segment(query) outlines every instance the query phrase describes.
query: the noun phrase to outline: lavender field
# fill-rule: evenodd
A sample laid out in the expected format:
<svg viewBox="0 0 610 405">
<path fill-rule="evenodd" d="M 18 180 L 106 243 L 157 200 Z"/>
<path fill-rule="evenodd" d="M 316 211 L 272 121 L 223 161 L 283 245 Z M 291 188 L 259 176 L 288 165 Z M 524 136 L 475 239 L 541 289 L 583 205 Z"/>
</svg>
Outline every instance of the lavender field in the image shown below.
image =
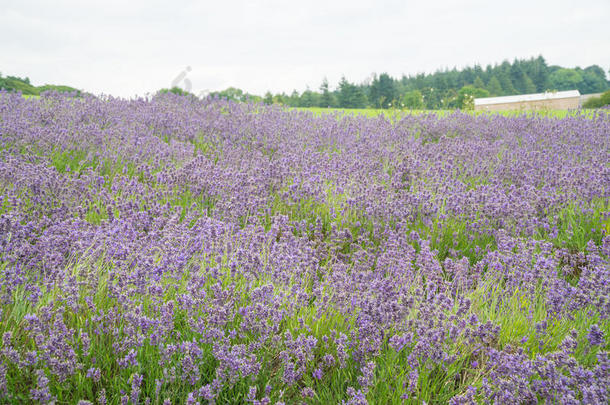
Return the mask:
<svg viewBox="0 0 610 405">
<path fill-rule="evenodd" d="M 0 101 L 0 403 L 200 404 L 378 404 L 565 403 L 606 404 L 610 399 L 610 114 L 602 111 L 586 116 L 553 117 L 450 114 L 407 115 L 394 123 L 383 117 L 322 115 L 251 104 L 159 94 L 151 99 L 74 98 L 49 93 L 36 100 L 1 92 Z"/>
</svg>

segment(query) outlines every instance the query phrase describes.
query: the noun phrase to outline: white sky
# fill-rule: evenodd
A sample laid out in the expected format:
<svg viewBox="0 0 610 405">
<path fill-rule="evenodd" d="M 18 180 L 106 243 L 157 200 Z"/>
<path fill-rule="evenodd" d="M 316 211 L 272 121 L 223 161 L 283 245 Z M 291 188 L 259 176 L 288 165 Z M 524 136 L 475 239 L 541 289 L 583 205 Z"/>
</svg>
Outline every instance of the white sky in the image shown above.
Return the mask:
<svg viewBox="0 0 610 405">
<path fill-rule="evenodd" d="M 26 0 L 0 0 L 0 72 L 4 75 L 28 76 L 34 84 L 65 84 L 96 93 L 129 97 L 149 93 L 169 85 L 189 65 L 188 77 L 196 94 L 203 90 L 218 90 L 233 86 L 261 95 L 268 90 L 290 93 L 293 89 L 318 88 L 325 75 L 334 89 L 343 73 L 350 81 L 362 82 L 374 72 L 387 72 L 394 76 L 424 72 L 431 73 L 437 69 L 498 62 L 542 54 L 548 63 L 571 67 L 598 64 L 607 72 L 610 67 L 610 1 L 517 0 L 509 1 L 481 0 L 446 1 L 351 0 L 261 1 L 202 1 L 178 0 L 171 2 L 130 0 L 116 1 L 56 0 L 47 2 Z"/>
</svg>

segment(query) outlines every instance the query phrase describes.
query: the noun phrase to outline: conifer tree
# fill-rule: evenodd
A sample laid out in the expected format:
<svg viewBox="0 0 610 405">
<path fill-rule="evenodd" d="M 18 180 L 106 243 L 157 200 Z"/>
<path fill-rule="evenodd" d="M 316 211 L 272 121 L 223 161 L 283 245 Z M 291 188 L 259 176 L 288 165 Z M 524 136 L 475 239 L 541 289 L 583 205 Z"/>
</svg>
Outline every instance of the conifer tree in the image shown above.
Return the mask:
<svg viewBox="0 0 610 405">
<path fill-rule="evenodd" d="M 523 79 L 523 85 L 522 85 L 524 94 L 529 94 L 536 93 L 537 89 L 535 85 L 531 79 L 527 74 L 524 74 Z"/>
<path fill-rule="evenodd" d="M 327 78 L 324 78 L 320 87 L 321 96 L 320 99 L 320 105 L 318 106 L 325 108 L 333 107 L 334 105 L 334 101 L 332 95 L 329 90 L 329 86 Z"/>
<path fill-rule="evenodd" d="M 503 92 L 502 87 L 496 75 L 492 76 L 488 83 L 486 87 L 489 92 L 491 96 L 499 96 L 503 95 Z"/>
<path fill-rule="evenodd" d="M 478 88 L 484 89 L 485 87 L 484 83 L 480 77 L 481 76 L 477 76 L 473 83 L 473 87 Z"/>
<path fill-rule="evenodd" d="M 508 73 L 503 71 L 499 71 L 498 79 L 501 85 L 503 93 L 503 95 L 513 95 L 517 94 L 517 91 L 514 86 Z"/>
</svg>

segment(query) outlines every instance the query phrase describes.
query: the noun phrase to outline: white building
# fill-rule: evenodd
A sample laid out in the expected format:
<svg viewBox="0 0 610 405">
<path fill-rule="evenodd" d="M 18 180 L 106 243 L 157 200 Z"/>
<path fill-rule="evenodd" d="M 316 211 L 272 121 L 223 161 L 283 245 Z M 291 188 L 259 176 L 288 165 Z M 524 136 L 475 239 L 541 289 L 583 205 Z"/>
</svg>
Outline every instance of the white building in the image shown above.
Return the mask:
<svg viewBox="0 0 610 405">
<path fill-rule="evenodd" d="M 560 110 L 574 109 L 579 107 L 580 103 L 580 94 L 578 90 L 571 90 L 569 91 L 559 91 L 531 94 L 499 97 L 479 98 L 474 100 L 475 110 L 480 111 L 524 110 L 535 110 L 539 109 Z"/>
</svg>

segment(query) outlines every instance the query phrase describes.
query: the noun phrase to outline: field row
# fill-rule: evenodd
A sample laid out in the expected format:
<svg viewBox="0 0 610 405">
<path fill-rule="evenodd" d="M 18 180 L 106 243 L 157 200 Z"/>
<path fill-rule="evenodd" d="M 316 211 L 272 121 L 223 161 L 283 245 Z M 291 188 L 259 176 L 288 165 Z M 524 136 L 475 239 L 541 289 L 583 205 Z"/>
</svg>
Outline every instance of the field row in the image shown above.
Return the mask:
<svg viewBox="0 0 610 405">
<path fill-rule="evenodd" d="M 138 100 L 50 95 L 27 99 L 5 92 L 0 99 L 0 395 L 8 402 L 107 403 L 351 403 L 597 403 L 609 402 L 610 268 L 610 116 L 604 113 L 553 115 L 404 114 L 390 119 L 352 114 L 321 114 L 272 106 L 197 99 L 169 94 Z"/>
</svg>

